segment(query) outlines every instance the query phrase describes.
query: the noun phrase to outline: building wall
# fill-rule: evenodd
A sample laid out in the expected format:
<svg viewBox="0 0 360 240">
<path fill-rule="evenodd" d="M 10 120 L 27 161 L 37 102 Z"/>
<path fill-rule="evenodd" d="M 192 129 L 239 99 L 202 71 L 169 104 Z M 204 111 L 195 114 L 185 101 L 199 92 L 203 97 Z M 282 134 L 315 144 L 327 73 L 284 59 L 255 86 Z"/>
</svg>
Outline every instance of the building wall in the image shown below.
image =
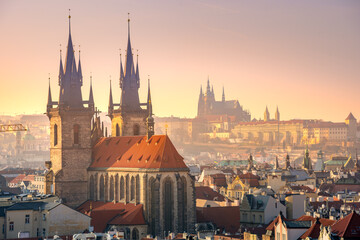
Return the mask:
<svg viewBox="0 0 360 240">
<path fill-rule="evenodd" d="M 66 206 L 62 204 L 54 208 L 47 214 L 48 222 L 48 232 L 47 230 L 49 236 L 57 235 L 61 236 L 68 235 L 72 235 L 75 233 L 81 233 L 85 231 L 83 230 L 89 229 L 91 218 Z"/>
<path fill-rule="evenodd" d="M 305 215 L 305 207 L 306 195 L 302 194 L 298 195 L 292 195 L 285 198 L 286 200 L 286 215 L 288 219 L 296 219 L 304 215 Z"/>
<path fill-rule="evenodd" d="M 269 197 L 269 199 L 264 211 L 264 223 L 267 224 L 268 224 L 278 216 L 280 212 L 282 212 L 286 218 L 286 207 L 277 200 L 272 197 Z"/>
</svg>

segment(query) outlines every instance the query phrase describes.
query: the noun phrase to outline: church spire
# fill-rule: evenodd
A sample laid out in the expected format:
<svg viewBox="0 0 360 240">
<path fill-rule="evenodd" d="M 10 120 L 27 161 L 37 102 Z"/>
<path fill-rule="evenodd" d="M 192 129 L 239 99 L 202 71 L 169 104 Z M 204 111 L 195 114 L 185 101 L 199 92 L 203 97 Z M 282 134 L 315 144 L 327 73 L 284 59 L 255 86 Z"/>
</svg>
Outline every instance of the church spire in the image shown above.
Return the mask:
<svg viewBox="0 0 360 240">
<path fill-rule="evenodd" d="M 210 93 L 210 86 L 209 75 L 208 78 L 207 83 L 206 92 L 207 94 Z"/>
<path fill-rule="evenodd" d="M 124 87 L 123 86 L 124 75 L 122 62 L 122 58 L 121 49 L 120 50 L 120 80 L 119 78 L 120 82 L 120 88 Z"/>
<path fill-rule="evenodd" d="M 222 102 L 225 102 L 225 96 L 224 85 L 223 87 L 222 98 Z"/>
<path fill-rule="evenodd" d="M 49 82 L 48 97 L 47 106 L 48 110 L 50 108 L 52 108 L 52 98 L 51 93 L 50 80 L 50 76 L 49 78 Z"/>
<path fill-rule="evenodd" d="M 138 89 L 139 89 L 139 82 L 140 78 L 136 74 L 135 70 L 132 50 L 130 38 L 130 20 L 128 17 L 128 41 L 125 60 L 125 74 L 121 83 L 122 95 L 121 93 L 120 107 L 122 111 L 141 111 Z"/>
<path fill-rule="evenodd" d="M 90 75 L 90 86 L 89 101 L 89 107 L 92 107 L 93 109 L 94 105 L 94 99 L 93 95 L 92 82 L 92 75 Z"/>
<path fill-rule="evenodd" d="M 113 104 L 112 90 L 111 83 L 111 78 L 110 81 L 110 87 L 109 100 L 108 111 L 109 115 L 112 114 L 114 105 Z"/>
<path fill-rule="evenodd" d="M 275 119 L 276 121 L 280 121 L 280 115 L 278 107 L 278 105 L 275 113 Z"/>
<path fill-rule="evenodd" d="M 80 54 L 80 49 L 79 50 L 79 55 L 78 70 L 78 74 L 80 81 L 80 82 L 82 86 L 83 78 L 81 65 Z M 78 47 L 80 48 L 80 46 Z"/>
<path fill-rule="evenodd" d="M 150 139 L 154 134 L 154 118 L 151 116 L 153 115 L 152 110 L 151 94 L 150 89 L 150 79 L 148 79 L 148 103 L 147 101 L 148 107 L 148 116 L 146 120 L 147 130 L 147 139 Z"/>
<path fill-rule="evenodd" d="M 275 169 L 276 170 L 280 169 L 279 168 L 279 165 L 278 158 L 276 155 Z"/>
<path fill-rule="evenodd" d="M 268 109 L 267 105 L 264 113 L 264 121 L 269 121 L 270 119 L 270 115 Z"/>
<path fill-rule="evenodd" d="M 82 82 L 82 73 L 80 59 L 79 62 L 79 73 L 76 69 L 76 65 L 74 51 L 71 34 L 71 17 L 69 13 L 69 33 L 67 49 L 65 67 L 65 73 L 60 73 L 60 87 L 59 102 L 59 106 L 64 106 L 76 108 L 83 108 L 83 103 L 81 90 Z M 59 72 L 62 72 L 61 68 Z"/>
<path fill-rule="evenodd" d="M 150 83 L 150 79 L 148 79 L 148 92 L 147 103 L 147 107 L 149 114 L 149 116 L 152 116 L 152 105 L 151 98 Z"/>
<path fill-rule="evenodd" d="M 62 51 L 60 48 L 60 65 L 59 70 L 58 83 L 60 87 L 61 84 L 62 79 L 63 81 L 64 76 L 64 72 L 62 60 Z M 60 46 L 61 48 L 61 45 Z"/>
<path fill-rule="evenodd" d="M 140 86 L 140 78 L 139 73 L 138 60 L 138 56 L 140 55 L 137 54 L 136 70 L 135 76 L 136 76 L 137 87 L 139 88 Z"/>
</svg>

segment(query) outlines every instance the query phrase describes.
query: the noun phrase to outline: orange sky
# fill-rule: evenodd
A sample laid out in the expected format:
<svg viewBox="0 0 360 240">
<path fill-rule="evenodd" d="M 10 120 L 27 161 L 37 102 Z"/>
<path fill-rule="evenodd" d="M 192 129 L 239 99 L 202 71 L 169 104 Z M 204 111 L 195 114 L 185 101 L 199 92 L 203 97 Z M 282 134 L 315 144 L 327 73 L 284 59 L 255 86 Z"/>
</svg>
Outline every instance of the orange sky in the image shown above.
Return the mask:
<svg viewBox="0 0 360 240">
<path fill-rule="evenodd" d="M 18 1 L 2 0 L 0 4 L 0 82 L 0 114 L 43 113 L 46 107 L 48 79 L 50 73 L 54 101 L 58 95 L 57 79 L 59 63 L 59 44 L 65 52 L 68 35 L 68 9 L 71 8 L 73 42 L 78 50 L 80 44 L 84 80 L 83 97 L 88 98 L 90 71 L 93 77 L 95 105 L 103 111 L 107 110 L 110 74 L 113 81 L 114 101 L 120 102 L 119 75 L 119 48 L 125 49 L 127 37 L 127 12 L 131 12 L 131 36 L 133 49 L 139 49 L 139 62 L 141 82 L 140 96 L 142 101 L 146 101 L 146 85 L 147 75 L 151 77 L 154 112 L 157 116 L 169 116 L 192 117 L 196 115 L 200 84 L 206 84 L 208 74 L 215 91 L 215 97 L 220 100 L 222 88 L 224 84 L 227 99 L 237 99 L 256 118 L 262 117 L 266 104 L 272 116 L 278 104 L 282 119 L 313 118 L 337 121 L 343 121 L 351 110 L 356 118 L 360 118 L 360 1 L 311 0 L 297 1 L 212 1 L 208 0 L 186 1 L 165 0 L 161 1 Z"/>
</svg>

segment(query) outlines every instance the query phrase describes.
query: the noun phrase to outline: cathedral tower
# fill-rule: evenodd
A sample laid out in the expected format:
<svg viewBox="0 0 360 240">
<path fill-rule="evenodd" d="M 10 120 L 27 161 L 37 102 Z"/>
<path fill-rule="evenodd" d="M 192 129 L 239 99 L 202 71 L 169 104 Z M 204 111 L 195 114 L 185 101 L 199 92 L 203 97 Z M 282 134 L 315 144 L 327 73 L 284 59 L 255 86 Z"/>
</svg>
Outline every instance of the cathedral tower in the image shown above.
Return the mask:
<svg viewBox="0 0 360 240">
<path fill-rule="evenodd" d="M 87 199 L 87 169 L 91 162 L 91 122 L 94 112 L 94 103 L 92 87 L 90 87 L 89 101 L 83 101 L 81 89 L 83 82 L 82 70 L 79 54 L 79 62 L 76 64 L 74 51 L 71 34 L 70 15 L 69 16 L 69 33 L 66 57 L 65 67 L 63 68 L 61 53 L 60 57 L 59 81 L 60 91 L 58 102 L 52 101 L 50 85 L 49 86 L 47 109 L 47 115 L 50 121 L 50 161 L 45 163 L 49 170 L 46 175 L 46 194 L 54 194 L 63 199 L 64 203 L 72 207 L 79 205 Z"/>
<path fill-rule="evenodd" d="M 278 107 L 277 108 L 275 114 L 275 119 L 276 121 L 280 121 L 280 113 Z"/>
<path fill-rule="evenodd" d="M 149 110 L 148 103 L 140 103 L 138 91 L 140 87 L 140 80 L 138 62 L 138 60 L 135 68 L 130 38 L 130 19 L 128 19 L 128 40 L 126 53 L 125 72 L 124 74 L 120 53 L 120 81 L 121 95 L 120 104 L 114 104 L 112 100 L 112 93 L 110 88 L 110 95 L 108 113 L 112 122 L 111 136 L 125 136 L 146 135 L 147 131 L 147 127 L 146 120 L 149 114 Z M 119 109 L 113 109 L 118 105 Z"/>
<path fill-rule="evenodd" d="M 264 121 L 270 121 L 270 114 L 268 110 L 267 105 L 264 113 Z"/>
</svg>

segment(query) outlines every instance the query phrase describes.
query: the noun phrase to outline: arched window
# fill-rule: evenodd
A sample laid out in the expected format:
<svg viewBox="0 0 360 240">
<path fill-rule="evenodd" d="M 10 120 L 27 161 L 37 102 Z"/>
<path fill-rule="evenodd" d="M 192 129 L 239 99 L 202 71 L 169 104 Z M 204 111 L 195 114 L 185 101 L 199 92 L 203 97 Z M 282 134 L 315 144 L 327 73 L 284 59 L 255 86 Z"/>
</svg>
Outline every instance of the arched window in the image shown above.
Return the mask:
<svg viewBox="0 0 360 240">
<path fill-rule="evenodd" d="M 138 240 L 139 238 L 139 230 L 138 232 L 137 228 L 134 228 L 132 231 L 132 233 L 131 240 Z"/>
<path fill-rule="evenodd" d="M 164 212 L 163 210 L 164 216 L 164 230 L 172 232 L 173 230 L 173 186 L 172 182 L 170 178 L 167 178 L 164 182 Z"/>
<path fill-rule="evenodd" d="M 121 176 L 120 183 L 120 200 L 123 200 L 125 196 L 125 189 L 124 178 L 125 177 Z"/>
<path fill-rule="evenodd" d="M 58 143 L 58 127 L 56 123 L 54 126 L 54 145 L 55 147 Z"/>
<path fill-rule="evenodd" d="M 91 200 L 95 200 L 94 197 L 94 185 L 95 187 L 94 178 L 92 174 L 90 177 L 90 187 L 89 185 L 90 193 L 90 198 Z"/>
<path fill-rule="evenodd" d="M 105 184 L 104 177 L 105 176 L 101 175 L 100 180 L 100 190 L 99 188 L 100 192 L 100 201 L 104 201 L 105 199 L 105 195 L 104 197 L 105 191 Z"/>
<path fill-rule="evenodd" d="M 119 178 L 118 174 L 116 174 L 115 179 L 115 201 L 117 201 L 118 203 L 119 199 Z"/>
<path fill-rule="evenodd" d="M 116 136 L 120 136 L 120 128 L 118 124 L 116 124 Z"/>
<path fill-rule="evenodd" d="M 140 201 L 140 178 L 138 174 L 136 177 L 136 203 L 139 203 Z"/>
<path fill-rule="evenodd" d="M 135 200 L 135 179 L 132 175 L 131 180 L 131 190 L 130 194 L 131 194 L 130 200 L 133 201 Z"/>
<path fill-rule="evenodd" d="M 108 200 L 113 201 L 115 199 L 114 192 L 114 178 L 112 175 L 110 178 L 110 199 Z"/>
<path fill-rule="evenodd" d="M 179 232 L 186 232 L 187 230 L 187 185 L 185 177 L 180 177 L 182 178 L 179 178 L 177 183 L 178 185 L 178 226 Z"/>
<path fill-rule="evenodd" d="M 134 124 L 133 127 L 133 135 L 135 136 L 140 134 L 140 126 L 138 124 Z"/>
<path fill-rule="evenodd" d="M 79 144 L 79 134 L 80 126 L 77 124 L 76 123 L 73 127 L 74 140 L 74 144 Z"/>
</svg>

